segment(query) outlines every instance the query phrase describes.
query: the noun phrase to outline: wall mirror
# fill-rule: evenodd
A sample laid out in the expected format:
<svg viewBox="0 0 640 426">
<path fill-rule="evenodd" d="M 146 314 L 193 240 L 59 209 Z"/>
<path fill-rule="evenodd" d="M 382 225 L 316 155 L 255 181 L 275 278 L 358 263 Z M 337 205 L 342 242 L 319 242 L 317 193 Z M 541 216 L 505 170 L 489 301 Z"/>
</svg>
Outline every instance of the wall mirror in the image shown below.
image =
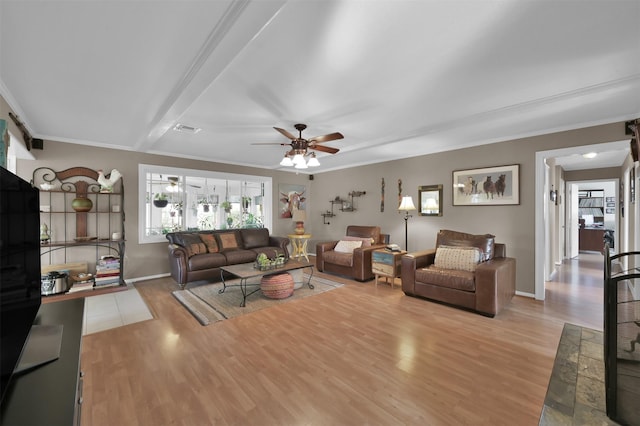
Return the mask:
<svg viewBox="0 0 640 426">
<path fill-rule="evenodd" d="M 442 216 L 442 207 L 443 185 L 439 185 L 419 186 L 419 211 L 421 216 Z"/>
</svg>

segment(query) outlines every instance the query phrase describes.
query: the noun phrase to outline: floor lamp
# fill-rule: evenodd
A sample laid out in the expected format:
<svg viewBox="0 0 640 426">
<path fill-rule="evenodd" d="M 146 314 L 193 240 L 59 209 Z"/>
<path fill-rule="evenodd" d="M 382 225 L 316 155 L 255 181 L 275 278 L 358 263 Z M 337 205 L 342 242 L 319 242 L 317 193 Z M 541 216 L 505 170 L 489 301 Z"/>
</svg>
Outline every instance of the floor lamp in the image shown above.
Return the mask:
<svg viewBox="0 0 640 426">
<path fill-rule="evenodd" d="M 404 196 L 399 207 L 398 208 L 399 212 L 404 211 L 406 216 L 404 217 L 405 223 L 405 250 L 409 251 L 408 250 L 408 218 L 413 216 L 409 215 L 409 211 L 416 210 L 411 196 Z"/>
</svg>

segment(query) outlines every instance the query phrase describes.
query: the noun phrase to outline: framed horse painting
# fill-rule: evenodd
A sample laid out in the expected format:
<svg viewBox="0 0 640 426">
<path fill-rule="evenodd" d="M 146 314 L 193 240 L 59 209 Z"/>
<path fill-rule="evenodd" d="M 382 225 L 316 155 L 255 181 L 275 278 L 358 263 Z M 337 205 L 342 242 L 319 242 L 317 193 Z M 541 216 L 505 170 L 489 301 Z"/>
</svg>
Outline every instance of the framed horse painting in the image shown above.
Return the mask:
<svg viewBox="0 0 640 426">
<path fill-rule="evenodd" d="M 519 164 L 512 165 L 453 171 L 453 206 L 490 205 L 516 205 L 520 204 L 519 195 Z"/>
</svg>

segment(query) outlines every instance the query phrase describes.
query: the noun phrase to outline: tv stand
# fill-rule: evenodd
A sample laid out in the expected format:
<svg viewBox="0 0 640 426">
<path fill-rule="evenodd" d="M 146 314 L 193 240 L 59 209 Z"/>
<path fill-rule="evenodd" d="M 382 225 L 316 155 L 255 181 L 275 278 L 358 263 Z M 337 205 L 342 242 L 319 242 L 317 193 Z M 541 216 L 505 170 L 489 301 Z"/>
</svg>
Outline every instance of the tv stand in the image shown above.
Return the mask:
<svg viewBox="0 0 640 426">
<path fill-rule="evenodd" d="M 33 325 L 41 326 L 58 325 L 64 326 L 64 332 L 60 347 L 59 358 L 37 367 L 32 366 L 28 369 L 12 377 L 2 403 L 0 421 L 2 425 L 80 425 L 80 407 L 82 396 L 82 380 L 80 376 L 80 362 L 84 307 L 84 298 L 41 304 Z"/>
<path fill-rule="evenodd" d="M 18 364 L 13 373 L 14 374 L 22 373 L 55 360 L 59 358 L 64 326 L 59 325 L 33 325 L 31 329 L 20 359 Z"/>
</svg>

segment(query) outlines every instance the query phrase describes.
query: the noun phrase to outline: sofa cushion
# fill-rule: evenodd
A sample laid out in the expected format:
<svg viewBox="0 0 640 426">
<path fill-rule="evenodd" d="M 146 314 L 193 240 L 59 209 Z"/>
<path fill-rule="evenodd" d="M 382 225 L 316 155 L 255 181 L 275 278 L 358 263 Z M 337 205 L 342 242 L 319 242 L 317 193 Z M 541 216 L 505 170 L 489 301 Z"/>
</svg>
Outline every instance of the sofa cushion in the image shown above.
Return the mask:
<svg viewBox="0 0 640 426">
<path fill-rule="evenodd" d="M 240 231 L 242 240 L 242 244 L 243 248 L 248 249 L 260 247 L 264 247 L 269 245 L 269 230 L 266 228 L 260 228 L 256 229 L 243 229 Z"/>
<path fill-rule="evenodd" d="M 464 291 L 475 292 L 475 274 L 472 272 L 458 270 L 442 269 L 432 265 L 427 268 L 418 269 L 415 273 L 416 284 L 423 283 Z"/>
<path fill-rule="evenodd" d="M 219 252 L 219 249 L 217 241 L 214 234 L 210 233 L 201 233 L 199 234 L 200 238 L 207 248 L 208 253 L 215 253 Z"/>
<path fill-rule="evenodd" d="M 329 263 L 334 264 L 351 267 L 353 266 L 353 253 L 343 253 L 334 251 L 328 251 L 323 254 L 323 258 L 325 263 Z"/>
<path fill-rule="evenodd" d="M 482 252 L 476 247 L 462 247 L 442 246 L 442 245 L 437 248 L 435 256 L 434 265 L 439 268 L 474 272 L 478 264 L 483 258 Z"/>
<path fill-rule="evenodd" d="M 175 239 L 176 243 L 182 246 L 186 249 L 188 258 L 198 254 L 207 253 L 207 249 L 205 245 L 200 238 L 199 234 L 195 233 L 180 233 L 175 235 Z"/>
<path fill-rule="evenodd" d="M 336 245 L 334 249 L 335 252 L 342 253 L 349 253 L 349 254 L 353 253 L 354 249 L 359 248 L 363 245 L 361 240 L 352 241 L 340 240 Z"/>
<path fill-rule="evenodd" d="M 251 250 L 236 249 L 232 250 L 224 251 L 223 253 L 227 260 L 227 264 L 230 265 L 245 263 L 253 262 L 256 260 L 257 254 Z"/>
<path fill-rule="evenodd" d="M 371 237 L 360 237 L 350 236 L 346 236 L 342 238 L 341 239 L 341 240 L 346 241 L 362 241 L 362 247 L 369 247 L 375 242 L 373 238 Z"/>
<path fill-rule="evenodd" d="M 227 259 L 223 254 L 219 253 L 205 253 L 189 258 L 188 262 L 189 270 L 192 271 L 205 270 L 218 267 L 227 265 Z"/>
<path fill-rule="evenodd" d="M 224 232 L 216 234 L 217 239 L 219 244 L 220 250 L 237 249 L 239 246 L 235 232 Z"/>
<path fill-rule="evenodd" d="M 456 231 L 446 230 L 440 230 L 437 236 L 436 247 L 443 245 L 448 246 L 459 246 L 476 247 L 482 251 L 485 261 L 493 258 L 494 252 L 495 236 L 490 234 L 475 235 Z"/>
</svg>

